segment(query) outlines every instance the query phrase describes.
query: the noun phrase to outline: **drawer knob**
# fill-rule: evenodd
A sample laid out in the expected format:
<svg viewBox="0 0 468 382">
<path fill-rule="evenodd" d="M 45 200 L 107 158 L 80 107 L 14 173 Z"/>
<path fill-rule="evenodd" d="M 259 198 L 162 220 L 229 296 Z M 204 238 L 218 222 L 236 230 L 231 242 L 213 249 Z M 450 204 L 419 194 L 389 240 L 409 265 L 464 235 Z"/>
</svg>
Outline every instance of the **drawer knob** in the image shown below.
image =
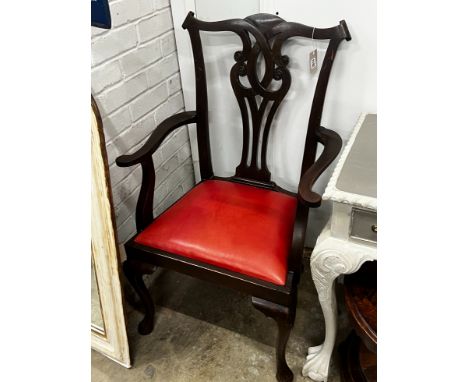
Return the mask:
<svg viewBox="0 0 468 382">
<path fill-rule="evenodd" d="M 377 233 L 377 225 L 375 224 L 374 223 L 371 227 L 372 231 L 375 233 Z"/>
</svg>

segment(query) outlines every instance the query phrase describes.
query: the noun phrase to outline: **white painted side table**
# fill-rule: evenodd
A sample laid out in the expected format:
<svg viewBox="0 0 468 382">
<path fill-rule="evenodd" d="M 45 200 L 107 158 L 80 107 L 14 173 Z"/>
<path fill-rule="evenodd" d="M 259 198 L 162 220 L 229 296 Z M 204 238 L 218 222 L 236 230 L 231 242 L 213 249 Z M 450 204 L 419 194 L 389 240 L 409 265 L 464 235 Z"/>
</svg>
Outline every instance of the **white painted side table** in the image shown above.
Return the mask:
<svg viewBox="0 0 468 382">
<path fill-rule="evenodd" d="M 377 259 L 377 205 L 376 158 L 377 114 L 363 114 L 358 121 L 354 130 L 339 160 L 325 191 L 323 199 L 333 201 L 333 211 L 329 222 L 320 235 L 311 257 L 311 271 L 325 320 L 325 339 L 324 344 L 308 348 L 308 355 L 302 371 L 303 375 L 309 377 L 315 381 L 327 381 L 330 361 L 335 342 L 337 329 L 337 319 L 336 298 L 334 290 L 335 279 L 342 274 L 348 274 L 356 272 L 364 262 Z"/>
</svg>

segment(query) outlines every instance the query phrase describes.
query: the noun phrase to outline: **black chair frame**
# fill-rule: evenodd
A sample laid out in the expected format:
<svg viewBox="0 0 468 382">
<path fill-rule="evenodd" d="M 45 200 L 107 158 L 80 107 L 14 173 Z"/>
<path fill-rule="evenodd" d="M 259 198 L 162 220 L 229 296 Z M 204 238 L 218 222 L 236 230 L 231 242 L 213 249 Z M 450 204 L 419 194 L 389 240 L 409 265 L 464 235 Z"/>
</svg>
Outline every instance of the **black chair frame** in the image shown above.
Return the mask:
<svg viewBox="0 0 468 382">
<path fill-rule="evenodd" d="M 338 134 L 321 126 L 321 119 L 325 96 L 332 66 L 340 41 L 352 39 L 344 20 L 334 27 L 323 29 L 285 21 L 278 16 L 267 14 L 252 15 L 244 19 L 234 19 L 215 22 L 206 22 L 196 19 L 190 11 L 183 24 L 183 28 L 189 30 L 195 67 L 196 91 L 196 111 L 186 111 L 170 117 L 158 125 L 145 144 L 133 154 L 120 156 L 116 161 L 118 166 L 126 167 L 138 164 L 142 166 L 142 184 L 136 208 L 137 235 L 153 221 L 153 199 L 155 184 L 155 174 L 152 156 L 169 133 L 182 126 L 196 123 L 201 180 L 222 179 L 294 195 L 298 202 L 289 258 L 286 285 L 277 285 L 171 253 L 140 245 L 134 242 L 136 235 L 125 244 L 127 259 L 123 265 L 125 275 L 143 302 L 145 315 L 139 326 L 140 334 L 150 334 L 154 325 L 154 307 L 152 299 L 142 279 L 142 275 L 152 273 L 157 266 L 167 268 L 218 284 L 236 289 L 252 296 L 252 302 L 255 307 L 277 322 L 278 332 L 276 351 L 278 381 L 292 381 L 293 375 L 285 360 L 286 346 L 295 317 L 297 294 L 309 208 L 320 207 L 322 197 L 311 189 L 313 184 L 340 152 L 342 141 Z M 297 36 L 325 40 L 330 40 L 318 78 L 309 119 L 298 192 L 293 194 L 277 186 L 272 180 L 266 161 L 268 136 L 275 113 L 290 88 L 291 76 L 288 69 L 289 57 L 282 54 L 281 49 L 285 40 Z M 242 41 L 242 50 L 234 53 L 235 62 L 230 72 L 230 80 L 239 105 L 243 124 L 243 145 L 241 161 L 232 177 L 222 178 L 214 176 L 211 158 L 208 116 L 209 112 L 205 68 L 200 31 L 230 31 L 236 33 Z M 261 79 L 256 69 L 260 55 L 265 60 L 264 71 Z M 317 143 L 324 145 L 323 152 L 316 161 Z M 243 86 L 240 77 L 247 77 L 250 87 Z M 262 99 L 259 106 L 256 100 L 259 95 Z M 246 108 L 250 107 L 251 119 Z M 274 80 L 278 86 L 272 89 Z M 249 156 L 249 143 L 252 151 Z"/>
</svg>

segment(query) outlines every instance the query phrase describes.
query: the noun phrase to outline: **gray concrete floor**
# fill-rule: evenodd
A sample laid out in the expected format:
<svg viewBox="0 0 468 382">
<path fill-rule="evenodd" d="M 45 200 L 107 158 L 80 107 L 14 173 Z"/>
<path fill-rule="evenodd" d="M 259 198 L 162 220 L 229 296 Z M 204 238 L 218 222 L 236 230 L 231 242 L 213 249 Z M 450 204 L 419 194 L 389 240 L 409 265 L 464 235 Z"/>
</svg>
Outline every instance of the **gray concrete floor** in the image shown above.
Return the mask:
<svg viewBox="0 0 468 382">
<path fill-rule="evenodd" d="M 129 305 L 127 309 L 128 332 L 133 368 L 127 369 L 92 350 L 92 382 L 137 382 L 141 381 L 182 382 L 200 382 L 209 381 L 222 382 L 247 381 L 252 382 L 275 381 L 275 369 L 274 346 L 276 331 L 275 322 L 252 307 L 249 296 L 174 272 L 165 270 L 160 273 L 150 288 L 156 304 L 155 329 L 150 335 L 142 336 L 137 333 L 137 325 L 143 314 Z M 295 376 L 295 382 L 305 381 L 310 382 L 310 379 L 302 377 L 301 371 L 309 346 L 321 344 L 324 337 L 324 322 L 308 264 L 308 259 L 304 258 L 305 269 L 299 288 L 297 312 L 295 325 L 290 337 L 287 350 L 287 361 Z M 338 285 L 339 324 L 338 343 L 346 337 L 350 330 L 347 315 L 342 302 L 341 290 Z M 340 382 L 336 351 L 331 362 L 329 382 Z"/>
</svg>

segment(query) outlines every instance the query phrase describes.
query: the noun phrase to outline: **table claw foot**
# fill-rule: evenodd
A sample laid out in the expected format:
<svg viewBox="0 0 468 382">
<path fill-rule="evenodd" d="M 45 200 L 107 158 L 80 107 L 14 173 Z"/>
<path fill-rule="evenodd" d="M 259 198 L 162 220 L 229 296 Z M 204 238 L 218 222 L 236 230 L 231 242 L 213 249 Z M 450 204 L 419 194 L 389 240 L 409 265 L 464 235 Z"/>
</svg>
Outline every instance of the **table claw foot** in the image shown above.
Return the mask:
<svg viewBox="0 0 468 382">
<path fill-rule="evenodd" d="M 337 333 L 337 310 L 335 293 L 334 288 L 335 280 L 339 275 L 353 273 L 366 261 L 375 259 L 375 250 L 364 250 L 341 240 L 331 238 L 329 228 L 327 228 L 320 236 L 311 257 L 311 270 L 312 276 L 324 317 L 325 323 L 325 339 L 322 345 L 309 348 L 302 374 L 317 382 L 326 382 L 328 377 L 329 365 Z"/>
<path fill-rule="evenodd" d="M 320 346 L 313 347 L 309 348 L 309 354 L 302 370 L 303 376 L 308 377 L 317 382 L 327 382 L 329 368 L 330 358 L 328 354 L 325 354 L 322 350 L 323 348 L 321 344 Z"/>
</svg>

